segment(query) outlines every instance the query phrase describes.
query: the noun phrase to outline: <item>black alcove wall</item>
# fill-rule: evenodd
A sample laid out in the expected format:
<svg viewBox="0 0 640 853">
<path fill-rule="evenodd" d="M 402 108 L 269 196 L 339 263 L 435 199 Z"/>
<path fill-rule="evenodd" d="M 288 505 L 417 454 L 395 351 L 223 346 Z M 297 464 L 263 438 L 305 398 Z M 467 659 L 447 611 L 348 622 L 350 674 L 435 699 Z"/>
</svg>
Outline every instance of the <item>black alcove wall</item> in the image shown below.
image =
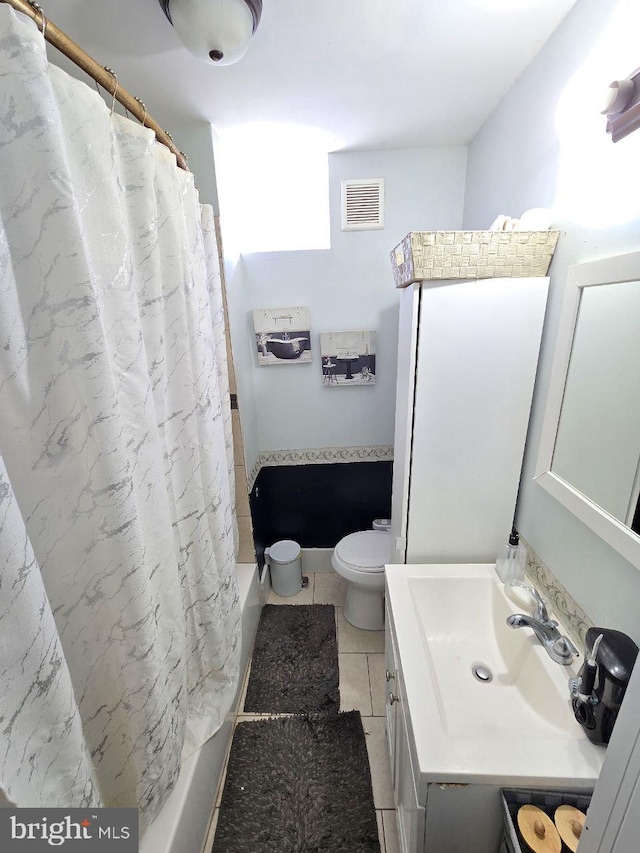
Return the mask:
<svg viewBox="0 0 640 853">
<path fill-rule="evenodd" d="M 342 537 L 355 531 L 369 529 L 375 518 L 390 517 L 393 462 L 382 461 L 262 467 L 259 473 L 250 496 L 256 551 L 260 567 L 264 566 L 264 548 L 281 539 L 294 539 L 303 548 L 333 548 Z"/>
</svg>

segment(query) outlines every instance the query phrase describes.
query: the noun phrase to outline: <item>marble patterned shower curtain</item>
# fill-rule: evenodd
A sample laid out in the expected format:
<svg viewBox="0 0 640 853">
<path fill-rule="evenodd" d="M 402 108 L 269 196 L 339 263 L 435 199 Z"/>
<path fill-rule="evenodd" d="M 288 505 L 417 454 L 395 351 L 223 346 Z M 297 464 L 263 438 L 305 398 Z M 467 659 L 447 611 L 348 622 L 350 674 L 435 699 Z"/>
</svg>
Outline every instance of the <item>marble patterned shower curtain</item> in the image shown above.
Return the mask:
<svg viewBox="0 0 640 853">
<path fill-rule="evenodd" d="M 176 780 L 181 761 L 219 728 L 236 692 L 239 656 L 239 608 L 235 572 L 237 550 L 232 449 L 221 290 L 211 208 L 200 207 L 191 175 L 177 169 L 174 157 L 143 127 L 111 112 L 94 90 L 47 63 L 44 41 L 33 21 L 0 4 L 0 454 L 0 791 L 17 806 L 140 806 L 143 826 L 157 813 Z"/>
</svg>

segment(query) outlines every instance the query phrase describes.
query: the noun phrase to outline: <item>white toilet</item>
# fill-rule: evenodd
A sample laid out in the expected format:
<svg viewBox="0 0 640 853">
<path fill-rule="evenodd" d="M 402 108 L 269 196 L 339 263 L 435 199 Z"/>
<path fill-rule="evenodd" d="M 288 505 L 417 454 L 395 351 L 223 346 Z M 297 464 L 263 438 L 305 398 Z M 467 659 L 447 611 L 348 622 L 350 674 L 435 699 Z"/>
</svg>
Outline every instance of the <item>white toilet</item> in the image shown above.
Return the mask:
<svg viewBox="0 0 640 853">
<path fill-rule="evenodd" d="M 372 530 L 362 531 L 350 534 L 341 539 L 335 547 L 332 556 L 332 566 L 347 582 L 347 591 L 344 609 L 344 618 L 355 627 L 367 630 L 382 630 L 384 626 L 384 600 L 383 596 L 385 584 L 384 565 L 389 562 L 391 550 L 390 522 L 385 519 L 374 521 Z"/>
</svg>

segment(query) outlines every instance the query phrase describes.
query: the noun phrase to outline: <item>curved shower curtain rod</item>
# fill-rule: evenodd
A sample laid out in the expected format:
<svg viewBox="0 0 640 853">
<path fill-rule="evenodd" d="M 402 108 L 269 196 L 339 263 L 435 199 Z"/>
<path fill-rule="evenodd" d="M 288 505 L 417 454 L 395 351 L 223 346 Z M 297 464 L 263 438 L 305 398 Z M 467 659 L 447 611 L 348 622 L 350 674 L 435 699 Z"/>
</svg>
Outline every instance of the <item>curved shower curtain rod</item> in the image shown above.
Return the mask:
<svg viewBox="0 0 640 853">
<path fill-rule="evenodd" d="M 178 166 L 188 171 L 187 158 L 177 148 L 169 134 L 165 132 L 149 114 L 142 101 L 132 95 L 120 85 L 114 72 L 102 66 L 48 19 L 39 8 L 26 0 L 0 0 L 0 3 L 5 3 L 34 20 L 44 34 L 45 39 L 90 76 L 143 124 L 154 131 L 158 141 L 168 147 L 176 157 Z"/>
</svg>

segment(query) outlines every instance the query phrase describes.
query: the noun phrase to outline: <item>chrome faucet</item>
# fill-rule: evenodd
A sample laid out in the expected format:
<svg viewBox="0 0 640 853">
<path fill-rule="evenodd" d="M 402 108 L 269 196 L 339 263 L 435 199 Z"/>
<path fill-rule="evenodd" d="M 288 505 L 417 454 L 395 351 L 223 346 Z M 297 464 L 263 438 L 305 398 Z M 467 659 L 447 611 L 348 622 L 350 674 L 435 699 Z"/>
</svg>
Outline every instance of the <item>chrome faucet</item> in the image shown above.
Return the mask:
<svg viewBox="0 0 640 853">
<path fill-rule="evenodd" d="M 508 617 L 506 621 L 511 628 L 530 627 L 553 661 L 562 665 L 571 665 L 573 657 L 580 654 L 570 639 L 558 632 L 558 623 L 550 619 L 546 604 L 536 589 L 521 581 L 511 580 L 510 586 L 523 588 L 531 594 L 536 602 L 536 608 L 532 616 L 522 614 L 514 614 Z"/>
</svg>

